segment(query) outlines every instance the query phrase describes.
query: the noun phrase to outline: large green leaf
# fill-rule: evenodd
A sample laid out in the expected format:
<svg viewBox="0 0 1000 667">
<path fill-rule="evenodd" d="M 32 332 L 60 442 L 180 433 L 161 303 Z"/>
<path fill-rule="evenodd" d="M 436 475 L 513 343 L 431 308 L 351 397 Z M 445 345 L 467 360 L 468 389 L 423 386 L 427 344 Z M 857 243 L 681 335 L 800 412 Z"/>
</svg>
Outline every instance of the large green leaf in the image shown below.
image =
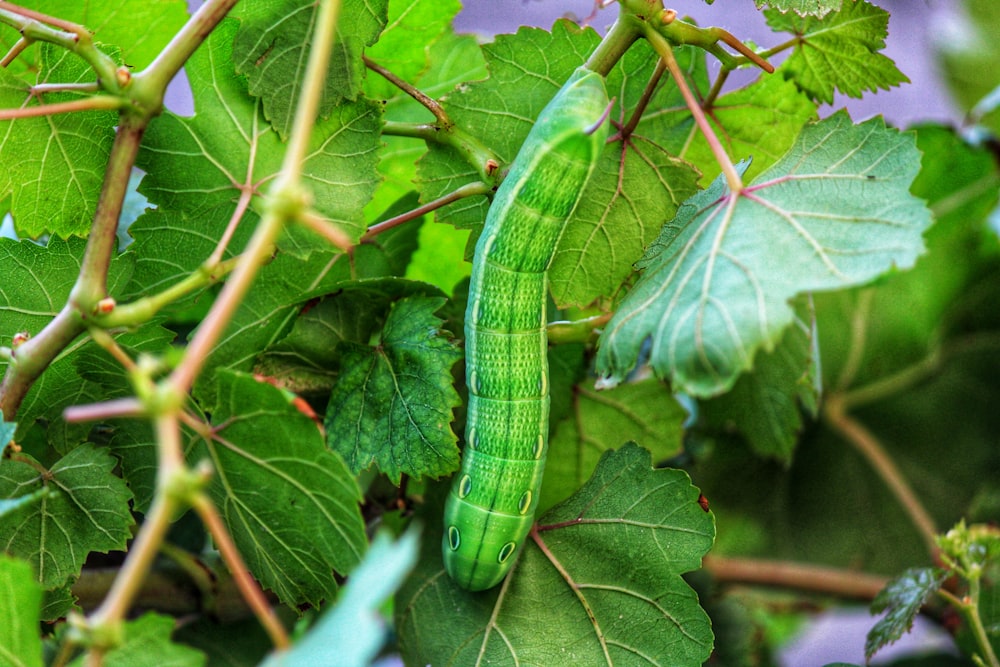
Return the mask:
<svg viewBox="0 0 1000 667">
<path fill-rule="evenodd" d="M 226 204 L 231 212 L 244 189 L 255 193 L 265 188 L 281 169 L 285 146 L 260 114 L 260 102 L 247 97 L 244 81 L 232 71 L 232 42 L 239 23 L 225 19 L 187 63 L 186 71 L 193 90 L 196 115 L 185 119 L 168 112 L 150 123 L 137 163 L 147 173 L 139 190 L 158 206 L 196 216 Z M 303 167 L 303 185 L 312 192 L 314 208 L 356 240 L 365 227 L 361 212 L 377 184 L 376 164 L 380 122 L 378 105 L 361 99 L 332 108 L 329 118 L 316 124 Z"/>
<path fill-rule="evenodd" d="M 840 113 L 806 128 L 786 156 L 739 193 L 729 191 L 722 177 L 687 202 L 642 259 L 643 275 L 621 305 L 602 335 L 597 364 L 608 384 L 616 384 L 636 365 L 643 342 L 652 338 L 651 363 L 657 373 L 672 380 L 676 389 L 707 398 L 730 388 L 740 373 L 750 368 L 758 349 L 772 349 L 794 317 L 789 299 L 803 292 L 835 289 L 865 283 L 894 268 L 909 268 L 923 249 L 922 233 L 931 222 L 926 206 L 907 191 L 920 164 L 912 136 L 887 129 L 879 118 L 854 126 L 846 113 Z"/>
<path fill-rule="evenodd" d="M 241 19 L 240 27 L 232 44 L 235 72 L 247 77 L 250 93 L 262 99 L 265 115 L 282 138 L 288 138 L 302 86 L 320 5 L 313 0 L 287 0 L 277 3 L 266 0 L 244 0 L 233 13 Z M 319 111 L 321 118 L 325 118 L 346 100 L 354 101 L 358 98 L 365 69 L 361 56 L 365 46 L 373 43 L 386 24 L 388 0 L 347 0 L 341 4 L 334 44 Z"/>
<path fill-rule="evenodd" d="M 588 665 L 670 665 L 678 667 L 701 665 L 710 655 L 713 639 L 709 619 L 680 575 L 698 568 L 714 537 L 714 519 L 697 504 L 698 491 L 683 471 L 651 469 L 649 453 L 631 443 L 614 452 L 606 452 L 589 482 L 575 496 L 544 514 L 505 582 L 494 589 L 472 594 L 456 586 L 442 569 L 439 536 L 428 536 L 419 566 L 397 598 L 396 614 L 403 659 L 412 664 L 459 665 L 573 664 Z"/>
<path fill-rule="evenodd" d="M 131 495 L 120 478 L 112 473 L 117 462 L 107 452 L 90 445 L 82 445 L 70 452 L 42 475 L 39 464 L 25 460 L 3 460 L 0 464 L 0 498 L 17 498 L 45 488 L 53 492 L 34 495 L 34 501 L 0 517 L 0 546 L 5 552 L 30 562 L 39 582 L 48 589 L 60 586 L 77 576 L 89 553 L 125 549 L 133 521 L 129 506 Z"/>
<path fill-rule="evenodd" d="M 42 598 L 42 589 L 36 581 L 30 565 L 24 561 L 0 553 L 0 664 L 10 667 L 42 667 L 42 646 L 38 631 L 40 620 L 39 612 Z"/>
<path fill-rule="evenodd" d="M 317 425 L 299 411 L 278 389 L 244 375 L 224 371 L 219 374 L 219 404 L 212 414 L 215 427 L 210 441 L 200 443 L 191 456 L 210 459 L 215 472 L 210 492 L 253 575 L 287 604 L 316 603 L 331 597 L 336 588 L 333 572 L 346 573 L 359 563 L 367 542 L 358 504 L 361 499 L 359 487 L 339 456 L 326 448 Z"/>
<path fill-rule="evenodd" d="M 10 187 L 10 208 L 20 235 L 35 238 L 47 233 L 61 235 L 84 235 L 89 230 L 101 188 L 117 120 L 116 113 L 105 111 L 86 111 L 0 121 L 0 160 L 9 183 L 0 182 L 0 186 Z M 94 74 L 84 62 L 64 49 L 43 43 L 33 85 L 94 82 Z M 32 94 L 28 84 L 5 74 L 0 77 L 0 97 L 6 107 L 37 106 L 40 99 Z M 78 92 L 53 92 L 40 97 L 45 105 L 80 100 L 85 96 Z M 8 194 L 0 189 L 0 198 Z"/>
<path fill-rule="evenodd" d="M 888 88 L 910 81 L 888 57 L 878 52 L 885 48 L 889 14 L 866 0 L 853 0 L 844 4 L 841 10 L 827 14 L 824 18 L 803 17 L 793 13 L 766 12 L 768 23 L 774 30 L 792 32 L 797 36 L 798 42 L 792 55 L 781 65 L 779 72 L 792 79 L 811 97 L 822 102 L 833 103 L 834 89 L 854 98 L 860 98 L 864 92 Z"/>
<path fill-rule="evenodd" d="M 391 304 L 383 325 L 365 344 L 343 343 L 340 378 L 330 398 L 325 422 L 329 446 L 342 454 L 355 474 L 373 464 L 397 484 L 404 473 L 414 477 L 439 477 L 454 471 L 459 465 L 457 438 L 451 428 L 452 412 L 461 402 L 453 386 L 452 367 L 463 355 L 434 313 L 445 303 L 441 297 L 407 296 Z"/>
</svg>

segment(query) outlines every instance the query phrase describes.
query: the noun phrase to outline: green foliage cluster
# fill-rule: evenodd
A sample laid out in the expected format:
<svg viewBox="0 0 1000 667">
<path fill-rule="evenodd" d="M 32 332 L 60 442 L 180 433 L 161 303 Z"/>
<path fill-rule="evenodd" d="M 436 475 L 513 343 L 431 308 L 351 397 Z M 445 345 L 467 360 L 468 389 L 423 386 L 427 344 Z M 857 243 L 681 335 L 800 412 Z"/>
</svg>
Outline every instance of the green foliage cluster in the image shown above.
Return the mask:
<svg viewBox="0 0 1000 667">
<path fill-rule="evenodd" d="M 970 131 L 931 125 L 902 130 L 828 109 L 836 93 L 856 97 L 908 81 L 883 51 L 889 14 L 869 0 L 754 0 L 776 35 L 755 54 L 727 32 L 683 22 L 652 0 L 620 0 L 620 22 L 605 36 L 567 20 L 480 42 L 451 28 L 458 1 L 210 0 L 191 17 L 183 0 L 33 0 L 0 9 L 0 213 L 10 213 L 18 238 L 0 238 L 0 664 L 368 665 L 385 649 L 410 664 L 767 665 L 784 603 L 772 588 L 796 588 L 798 601 L 875 600 L 866 658 L 907 632 L 916 613 L 961 613 L 957 644 L 970 659 L 996 666 L 999 497 L 996 400 L 1000 400 L 1000 247 L 990 221 L 1000 194 L 996 142 L 996 44 L 953 46 L 944 56 L 959 91 L 975 78 Z M 611 138 L 558 246 L 550 272 L 551 445 L 537 522 L 508 579 L 491 591 L 468 593 L 449 580 L 441 564 L 441 511 L 449 474 L 459 468 L 464 399 L 461 342 L 469 261 L 494 191 L 543 106 L 584 61 L 608 80 Z M 166 85 L 182 65 L 193 92 L 194 114 L 183 116 L 161 108 Z M 780 62 L 739 87 L 728 85 L 731 71 Z M 997 14 L 992 2 L 968 2 L 983 26 Z"/>
</svg>

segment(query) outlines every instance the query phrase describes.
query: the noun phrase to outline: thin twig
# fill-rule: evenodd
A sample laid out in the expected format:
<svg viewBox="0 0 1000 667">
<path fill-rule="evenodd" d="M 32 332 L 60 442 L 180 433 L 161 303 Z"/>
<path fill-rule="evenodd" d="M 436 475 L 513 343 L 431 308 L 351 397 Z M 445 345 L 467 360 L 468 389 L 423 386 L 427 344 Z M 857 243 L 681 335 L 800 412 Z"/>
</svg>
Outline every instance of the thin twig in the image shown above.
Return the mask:
<svg viewBox="0 0 1000 667">
<path fill-rule="evenodd" d="M 930 555 L 934 556 L 938 549 L 936 540 L 937 528 L 934 521 L 910 486 L 905 477 L 885 450 L 877 438 L 858 421 L 849 416 L 846 412 L 841 395 L 834 394 L 827 397 L 823 413 L 826 421 L 850 443 L 868 462 L 896 498 L 923 539 Z"/>
<path fill-rule="evenodd" d="M 367 56 L 363 56 L 364 63 L 368 68 L 377 73 L 411 97 L 431 112 L 444 129 L 450 128 L 453 124 L 445 111 L 438 102 L 408 82 L 400 78 L 390 71 L 372 60 Z"/>
<path fill-rule="evenodd" d="M 375 236 L 399 225 L 422 216 L 437 209 L 466 197 L 476 195 L 486 195 L 493 189 L 488 185 L 481 182 L 474 182 L 462 186 L 442 197 L 405 213 L 372 225 L 362 237 L 360 243 L 366 243 L 371 242 Z"/>
<path fill-rule="evenodd" d="M 721 582 L 755 584 L 833 595 L 845 598 L 872 600 L 890 580 L 886 577 L 848 570 L 788 561 L 773 561 L 745 558 L 706 556 L 703 561 L 704 568 Z"/>
<path fill-rule="evenodd" d="M 0 109 L 0 121 L 13 120 L 32 117 L 48 116 L 65 113 L 88 111 L 112 111 L 121 109 L 124 103 L 120 98 L 107 95 L 99 95 L 70 101 L 24 107 L 13 109 Z"/>
</svg>

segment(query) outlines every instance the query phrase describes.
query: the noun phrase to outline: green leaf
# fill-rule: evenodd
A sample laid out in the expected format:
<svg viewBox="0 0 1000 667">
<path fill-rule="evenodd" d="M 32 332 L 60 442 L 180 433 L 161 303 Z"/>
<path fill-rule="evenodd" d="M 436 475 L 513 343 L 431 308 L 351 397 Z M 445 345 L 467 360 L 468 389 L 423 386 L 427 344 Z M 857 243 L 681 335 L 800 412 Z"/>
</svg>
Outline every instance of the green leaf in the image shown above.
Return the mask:
<svg viewBox="0 0 1000 667">
<path fill-rule="evenodd" d="M 650 450 L 655 460 L 661 461 L 676 455 L 680 451 L 686 412 L 663 383 L 653 378 L 624 385 L 598 393 L 579 384 L 573 392 L 573 406 L 571 416 L 557 425 L 549 449 L 538 512 L 544 511 L 580 488 L 593 472 L 604 453 L 619 446 L 623 439 L 634 441 Z"/>
<path fill-rule="evenodd" d="M 212 441 L 199 443 L 192 455 L 194 461 L 207 456 L 216 472 L 209 490 L 253 576 L 287 604 L 318 603 L 331 597 L 336 588 L 333 572 L 345 573 L 358 564 L 365 549 L 366 539 L 358 505 L 361 498 L 357 484 L 338 455 L 326 449 L 317 425 L 296 409 L 279 389 L 246 376 L 228 371 L 219 373 L 219 402 L 212 414 L 214 427 Z"/>
<path fill-rule="evenodd" d="M 118 116 L 110 111 L 86 111 L 0 121 L 0 163 L 4 164 L 11 196 L 10 209 L 19 235 L 36 238 L 44 234 L 68 235 L 85 235 L 90 227 L 103 181 Z M 57 46 L 42 43 L 35 85 L 94 82 L 93 72 L 81 59 Z M 0 98 L 11 107 L 38 106 L 38 99 L 30 94 L 30 86 L 6 74 L 0 80 Z M 46 93 L 41 99 L 46 105 L 85 99 L 86 95 L 76 92 Z M 0 190 L 0 199 L 6 192 Z"/>
<path fill-rule="evenodd" d="M 885 90 L 910 80 L 895 66 L 892 60 L 878 52 L 885 48 L 885 40 L 888 30 L 889 13 L 865 0 L 855 0 L 844 4 L 841 9 L 822 18 L 804 17 L 792 13 L 782 14 L 772 10 L 765 12 L 769 26 L 774 30 L 794 33 L 798 40 L 794 51 L 778 70 L 793 81 L 813 99 L 831 104 L 835 89 L 851 97 L 860 98 L 865 91 Z"/>
<path fill-rule="evenodd" d="M 286 652 L 273 654 L 269 659 L 262 663 L 262 667 L 310 667 L 318 664 L 327 667 L 353 667 L 370 664 L 384 645 L 389 630 L 379 612 L 380 605 L 394 593 L 417 560 L 418 534 L 411 530 L 394 543 L 385 531 L 376 535 L 367 554 L 359 567 L 352 572 L 334 608 L 325 614 L 293 648 Z"/>
<path fill-rule="evenodd" d="M 42 592 L 29 563 L 0 553 L 0 664 L 11 667 L 42 667 L 42 648 L 39 630 Z"/>
<path fill-rule="evenodd" d="M 147 172 L 139 191 L 163 209 L 183 211 L 194 218 L 223 204 L 232 212 L 244 191 L 259 191 L 281 170 L 285 146 L 274 131 L 262 123 L 259 100 L 248 99 L 243 80 L 232 71 L 232 42 L 239 23 L 224 19 L 185 66 L 194 97 L 196 113 L 193 118 L 182 118 L 168 112 L 154 120 L 146 133 L 136 164 Z M 330 110 L 330 118 L 316 124 L 303 167 L 303 185 L 311 191 L 314 209 L 356 240 L 365 229 L 361 210 L 370 197 L 378 180 L 376 170 L 380 117 L 378 105 L 362 99 Z"/>
<path fill-rule="evenodd" d="M 841 9 L 843 0 L 754 0 L 758 9 L 765 5 L 782 12 L 786 12 L 791 10 L 801 15 L 809 15 L 822 16 L 831 11 L 836 11 Z"/>
<path fill-rule="evenodd" d="M 722 395 L 700 403 L 700 412 L 705 422 L 716 429 L 742 433 L 751 447 L 757 454 L 787 461 L 791 459 L 803 423 L 800 405 L 814 417 L 817 413 L 820 391 L 815 331 L 812 309 L 799 308 L 793 325 L 789 327 L 773 351 L 759 355 L 752 371 L 741 375 L 731 390 Z"/>
<path fill-rule="evenodd" d="M 682 470 L 652 470 L 649 453 L 630 443 L 615 452 L 606 452 L 589 482 L 573 497 L 543 515 L 507 581 L 498 587 L 481 593 L 470 593 L 456 586 L 443 571 L 439 542 L 428 536 L 418 569 L 405 585 L 397 601 L 397 624 L 404 661 L 414 664 L 509 665 L 520 664 L 641 665 L 664 664 L 679 667 L 701 665 L 711 654 L 713 639 L 709 619 L 680 575 L 698 568 L 714 537 L 714 519 L 696 504 L 699 493 Z"/>
<path fill-rule="evenodd" d="M 37 494 L 35 501 L 0 517 L 0 545 L 6 553 L 22 558 L 32 565 L 42 586 L 48 589 L 58 587 L 77 576 L 89 553 L 125 549 L 133 521 L 129 506 L 131 496 L 121 479 L 113 474 L 116 462 L 107 452 L 88 444 L 78 447 L 62 458 L 43 475 L 39 471 L 41 465 L 23 460 L 4 460 L 0 466 L 0 498 L 14 499 L 47 488 L 51 493 Z"/>
<path fill-rule="evenodd" d="M 686 203 L 643 258 L 644 274 L 620 306 L 602 336 L 596 364 L 610 386 L 618 382 L 635 366 L 644 340 L 652 338 L 651 364 L 659 375 L 670 378 L 675 389 L 703 398 L 729 390 L 741 372 L 750 368 L 758 349 L 772 349 L 794 317 L 788 300 L 801 293 L 842 288 L 864 283 L 894 268 L 909 268 L 923 249 L 921 235 L 931 221 L 928 209 L 907 191 L 920 164 L 913 137 L 886 128 L 878 117 L 855 127 L 846 113 L 840 113 L 806 128 L 788 154 L 739 194 L 730 193 L 722 177 Z"/>
<path fill-rule="evenodd" d="M 153 613 L 147 613 L 136 620 L 127 622 L 123 626 L 124 643 L 108 652 L 104 655 L 102 664 L 108 667 L 201 667 L 206 664 L 206 656 L 199 651 L 171 641 L 171 636 L 177 625 L 175 618 Z M 69 664 L 73 667 L 84 667 L 88 662 L 87 656 L 82 655 Z"/>
<path fill-rule="evenodd" d="M 451 368 L 462 356 L 462 352 L 441 328 L 442 321 L 433 314 L 445 303 L 443 298 L 412 296 L 392 302 L 384 325 L 369 344 L 347 344 L 343 353 L 341 377 L 330 398 L 325 422 L 329 446 L 342 454 L 354 473 L 368 468 L 373 463 L 397 485 L 403 473 L 415 477 L 439 477 L 455 470 L 459 463 L 457 439 L 451 428 L 452 412 L 461 402 L 454 389 Z"/>
<path fill-rule="evenodd" d="M 865 654 L 868 661 L 881 648 L 896 641 L 909 631 L 917 614 L 930 595 L 939 589 L 946 577 L 946 572 L 936 568 L 910 568 L 889 583 L 872 602 L 871 609 L 873 614 L 887 612 L 885 616 L 878 621 L 868 634 L 865 645 Z"/>
<path fill-rule="evenodd" d="M 247 78 L 250 93 L 263 101 L 265 116 L 284 140 L 289 135 L 305 74 L 319 7 L 313 0 L 287 0 L 278 4 L 267 0 L 244 0 L 233 14 L 242 20 L 232 45 L 235 72 Z M 320 118 L 327 118 L 342 102 L 357 100 L 365 70 L 362 55 L 364 47 L 373 44 L 387 21 L 387 0 L 348 0 L 343 2 L 338 16 L 337 29 L 319 112 Z"/>
</svg>

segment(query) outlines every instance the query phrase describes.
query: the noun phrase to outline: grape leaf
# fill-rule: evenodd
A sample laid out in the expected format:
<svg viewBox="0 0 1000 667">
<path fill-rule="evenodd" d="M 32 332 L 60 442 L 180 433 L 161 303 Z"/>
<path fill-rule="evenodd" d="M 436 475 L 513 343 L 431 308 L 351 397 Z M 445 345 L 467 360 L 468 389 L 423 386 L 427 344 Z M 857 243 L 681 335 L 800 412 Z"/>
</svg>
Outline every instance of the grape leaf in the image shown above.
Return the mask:
<svg viewBox="0 0 1000 667">
<path fill-rule="evenodd" d="M 90 227 L 103 181 L 118 115 L 108 111 L 86 111 L 0 121 L 0 164 L 5 165 L 11 198 L 10 208 L 19 235 L 35 238 L 47 233 L 65 236 L 86 234 Z M 35 84 L 93 83 L 94 73 L 80 58 L 62 48 L 42 43 Z M 5 74 L 0 80 L 5 106 L 38 106 L 38 99 L 31 95 L 29 85 Z M 83 99 L 87 95 L 77 92 L 49 92 L 41 98 L 46 105 Z M 15 104 L 11 104 L 18 91 L 21 95 Z M 0 199 L 8 193 L 0 190 Z"/>
<path fill-rule="evenodd" d="M 774 30 L 794 33 L 799 39 L 794 51 L 778 70 L 793 81 L 805 92 L 818 101 L 832 103 L 835 89 L 851 97 L 860 98 L 863 92 L 889 88 L 910 81 L 887 56 L 878 52 L 885 48 L 889 15 L 886 11 L 864 0 L 857 0 L 847 3 L 838 11 L 830 13 L 823 18 L 803 17 L 792 13 L 782 14 L 773 10 L 765 12 L 769 26 Z"/>
<path fill-rule="evenodd" d="M 463 353 L 441 329 L 442 321 L 433 315 L 444 303 L 444 298 L 412 296 L 393 302 L 384 325 L 368 345 L 347 344 L 343 353 L 341 376 L 331 395 L 325 422 L 329 446 L 342 454 L 353 472 L 364 470 L 373 463 L 397 485 L 403 473 L 415 477 L 439 477 L 455 470 L 459 463 L 457 439 L 451 428 L 452 410 L 461 403 L 453 387 L 451 368 Z"/>
<path fill-rule="evenodd" d="M 244 375 L 226 371 L 219 373 L 219 402 L 212 414 L 214 429 L 211 442 L 201 442 L 191 454 L 192 458 L 209 458 L 216 472 L 209 490 L 250 570 L 264 586 L 274 591 L 283 602 L 293 605 L 305 602 L 316 604 L 331 597 L 336 588 L 333 572 L 345 573 L 359 563 L 367 541 L 358 505 L 361 498 L 359 488 L 340 457 L 326 449 L 316 424 L 296 409 L 280 390 Z"/>
<path fill-rule="evenodd" d="M 123 630 L 124 643 L 108 651 L 103 657 L 102 665 L 106 667 L 203 667 L 206 663 L 206 656 L 199 651 L 171 641 L 171 636 L 177 625 L 175 618 L 153 613 L 146 613 L 137 619 L 124 623 Z M 73 667 L 83 667 L 89 663 L 87 655 L 81 655 L 69 664 Z"/>
<path fill-rule="evenodd" d="M 698 568 L 714 537 L 714 519 L 696 503 L 699 493 L 682 470 L 652 470 L 649 453 L 632 444 L 604 454 L 591 480 L 575 496 L 544 514 L 505 583 L 488 591 L 472 594 L 456 586 L 443 571 L 439 541 L 428 535 L 417 570 L 397 598 L 396 619 L 404 661 L 414 664 L 577 664 L 668 665 L 684 667 L 702 664 L 710 655 L 713 639 L 709 620 L 681 574 Z"/>
<path fill-rule="evenodd" d="M 28 563 L 0 553 L 0 628 L 0 664 L 11 667 L 42 667 L 42 646 L 38 631 L 40 620 L 39 612 L 42 598 L 42 591 Z"/>
<path fill-rule="evenodd" d="M 930 595 L 940 588 L 947 575 L 944 571 L 936 568 L 910 568 L 890 582 L 876 597 L 871 604 L 872 613 L 888 612 L 873 627 L 866 638 L 865 647 L 866 660 L 870 660 L 879 649 L 896 641 L 909 631 L 917 614 Z"/>
<path fill-rule="evenodd" d="M 244 0 L 233 14 L 242 20 L 232 45 L 235 72 L 248 78 L 249 93 L 262 99 L 265 116 L 283 139 L 288 138 L 303 82 L 319 7 L 315 0 L 287 0 L 278 4 L 267 0 Z M 336 33 L 319 111 L 320 118 L 327 118 L 339 104 L 357 100 L 365 70 L 361 56 L 365 46 L 373 44 L 387 21 L 387 0 L 347 0 L 341 4 Z"/>
<path fill-rule="evenodd" d="M 604 392 L 596 392 L 581 385 L 574 389 L 572 416 L 558 424 L 550 442 L 538 511 L 543 512 L 581 487 L 590 476 L 604 452 L 618 447 L 623 439 L 634 441 L 650 450 L 655 460 L 662 461 L 680 452 L 686 412 L 663 383 L 653 378 L 639 382 L 628 383 Z"/>
<path fill-rule="evenodd" d="M 843 0 L 754 0 L 758 9 L 766 4 L 770 7 L 782 12 L 786 12 L 791 10 L 800 15 L 809 15 L 822 16 L 831 11 L 836 11 L 841 9 Z"/>
<path fill-rule="evenodd" d="M 316 665 L 331 667 L 354 667 L 360 665 L 370 665 L 385 642 L 388 629 L 379 612 L 379 607 L 399 586 L 416 561 L 418 541 L 416 532 L 410 531 L 394 543 L 385 531 L 376 535 L 361 565 L 353 571 L 334 608 L 325 614 L 293 648 L 286 652 L 273 654 L 261 667 L 310 667 Z"/>
<path fill-rule="evenodd" d="M 117 462 L 106 452 L 86 443 L 78 447 L 63 457 L 43 475 L 39 472 L 40 464 L 14 460 L 3 460 L 0 464 L 0 497 L 13 499 L 47 487 L 55 492 L 37 496 L 36 501 L 0 517 L 0 546 L 5 552 L 28 561 L 33 566 L 39 582 L 46 588 L 55 588 L 76 577 L 89 553 L 125 549 L 133 521 L 129 506 L 131 496 L 121 479 L 112 473 Z"/>
<path fill-rule="evenodd" d="M 627 296 L 602 335 L 596 364 L 607 385 L 614 386 L 635 366 L 643 341 L 652 338 L 651 364 L 659 375 L 671 378 L 674 388 L 702 398 L 729 390 L 741 372 L 750 368 L 758 348 L 772 349 L 794 316 L 788 300 L 800 293 L 848 287 L 866 282 L 894 268 L 909 268 L 923 248 L 921 235 L 930 223 L 929 210 L 907 191 L 920 164 L 913 137 L 886 128 L 880 117 L 855 126 L 845 112 L 841 112 L 804 129 L 796 143 L 784 157 L 739 194 L 730 193 L 722 177 L 687 202 L 642 259 L 643 276 Z"/>
<path fill-rule="evenodd" d="M 150 123 L 136 164 L 147 172 L 139 189 L 154 205 L 196 216 L 226 203 L 232 212 L 243 191 L 257 192 L 280 171 L 285 149 L 276 132 L 261 122 L 260 103 L 247 97 L 243 80 L 232 72 L 232 40 L 239 23 L 225 19 L 185 65 L 194 96 L 196 115 L 186 119 L 167 112 Z M 335 107 L 329 118 L 316 124 L 303 167 L 303 185 L 312 191 L 314 209 L 356 240 L 365 228 L 361 211 L 377 185 L 376 163 L 380 123 L 379 106 L 363 99 Z"/>
</svg>

